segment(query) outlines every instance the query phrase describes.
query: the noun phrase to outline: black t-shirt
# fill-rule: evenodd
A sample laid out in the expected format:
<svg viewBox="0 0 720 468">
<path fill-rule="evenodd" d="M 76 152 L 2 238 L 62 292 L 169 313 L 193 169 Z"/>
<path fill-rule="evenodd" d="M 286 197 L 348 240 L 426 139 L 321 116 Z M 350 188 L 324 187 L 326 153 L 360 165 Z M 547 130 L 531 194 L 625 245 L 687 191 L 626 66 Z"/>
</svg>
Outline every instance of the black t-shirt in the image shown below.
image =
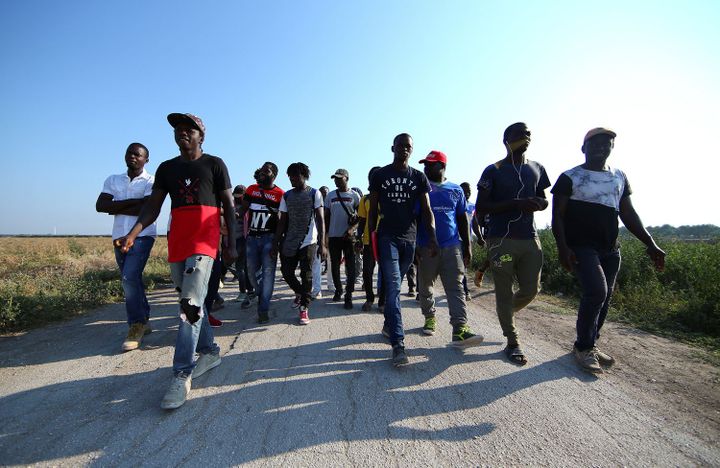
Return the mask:
<svg viewBox="0 0 720 468">
<path fill-rule="evenodd" d="M 418 213 L 416 211 L 416 206 L 421 196 L 429 192 L 430 186 L 427 178 L 424 173 L 411 167 L 406 170 L 397 170 L 391 165 L 387 165 L 374 173 L 370 185 L 370 191 L 378 193 L 379 208 L 382 215 L 378 229 L 378 235 L 387 236 L 412 242 L 416 239 Z"/>
<path fill-rule="evenodd" d="M 181 261 L 195 254 L 209 255 L 214 258 L 217 253 L 220 236 L 220 194 L 231 187 L 227 169 L 221 158 L 204 153 L 198 160 L 189 161 L 179 156 L 161 163 L 157 170 L 153 189 L 163 190 L 169 194 L 171 199 L 171 221 L 168 240 L 168 261 L 173 262 Z"/>
<path fill-rule="evenodd" d="M 631 188 L 624 173 L 620 169 L 610 168 L 605 171 L 593 171 L 577 166 L 560 175 L 551 192 L 556 195 L 563 195 L 569 197 L 564 219 L 566 243 L 570 247 L 590 247 L 605 251 L 611 250 L 617 247 L 619 207 L 622 199 L 631 194 Z"/>
<path fill-rule="evenodd" d="M 545 199 L 544 190 L 551 185 L 549 179 L 543 166 L 537 162 L 528 160 L 518 168 L 506 160 L 502 160 L 485 168 L 477 186 L 478 191 L 489 191 L 489 202 L 499 202 L 519 198 L 525 198 L 538 196 Z M 532 239 L 537 237 L 533 213 L 524 213 L 519 210 L 511 210 L 502 212 L 489 214 L 487 226 L 487 238 L 501 238 L 506 236 L 513 239 Z"/>
</svg>

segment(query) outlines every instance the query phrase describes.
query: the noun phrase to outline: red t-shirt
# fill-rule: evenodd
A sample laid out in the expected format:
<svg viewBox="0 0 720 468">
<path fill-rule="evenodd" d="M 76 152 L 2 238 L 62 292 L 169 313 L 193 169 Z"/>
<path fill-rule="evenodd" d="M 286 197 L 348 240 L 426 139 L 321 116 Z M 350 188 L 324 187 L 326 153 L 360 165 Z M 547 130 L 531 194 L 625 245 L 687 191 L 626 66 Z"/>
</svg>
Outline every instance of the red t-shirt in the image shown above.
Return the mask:
<svg viewBox="0 0 720 468">
<path fill-rule="evenodd" d="M 221 158 L 204 153 L 199 159 L 192 161 L 185 160 L 181 156 L 165 161 L 158 167 L 153 188 L 166 191 L 171 197 L 171 222 L 168 234 L 168 262 L 182 261 L 193 255 L 201 254 L 216 258 L 220 237 L 220 194 L 231 187 L 227 169 Z"/>
</svg>

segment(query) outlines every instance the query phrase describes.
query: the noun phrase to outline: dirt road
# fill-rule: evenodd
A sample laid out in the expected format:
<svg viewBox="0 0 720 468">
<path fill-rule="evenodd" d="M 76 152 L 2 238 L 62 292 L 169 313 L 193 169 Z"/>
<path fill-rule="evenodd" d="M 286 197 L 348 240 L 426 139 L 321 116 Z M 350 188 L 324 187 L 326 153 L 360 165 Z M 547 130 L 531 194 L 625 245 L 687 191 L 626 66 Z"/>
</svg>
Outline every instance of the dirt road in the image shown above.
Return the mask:
<svg viewBox="0 0 720 468">
<path fill-rule="evenodd" d="M 0 465 L 190 465 L 374 466 L 643 465 L 720 465 L 720 379 L 717 369 L 698 361 L 689 347 L 621 326 L 609 325 L 600 344 L 620 362 L 598 379 L 578 370 L 570 353 L 575 318 L 545 312 L 541 302 L 520 314 L 519 325 L 531 363 L 521 368 L 508 363 L 501 352 L 503 344 L 490 290 L 475 290 L 470 315 L 472 327 L 486 336 L 484 345 L 464 352 L 446 347 L 451 332 L 444 300 L 439 301 L 439 331 L 434 337 L 421 336 L 422 316 L 414 299 L 402 297 L 411 365 L 397 370 L 389 364 L 390 347 L 381 336 L 382 316 L 376 312 L 347 311 L 323 298 L 312 305 L 310 326 L 298 326 L 285 284 L 279 282 L 268 325 L 256 325 L 254 309 L 244 311 L 234 302 L 233 282 L 223 290 L 227 306 L 216 314 L 226 323 L 214 332 L 222 350 L 222 365 L 195 380 L 188 402 L 175 412 L 158 408 L 169 381 L 177 318 L 174 291 L 167 289 L 152 293 L 152 332 L 138 351 L 118 353 L 126 329 L 123 305 L 109 305 L 75 320 L 10 337 L 0 337 Z"/>
</svg>

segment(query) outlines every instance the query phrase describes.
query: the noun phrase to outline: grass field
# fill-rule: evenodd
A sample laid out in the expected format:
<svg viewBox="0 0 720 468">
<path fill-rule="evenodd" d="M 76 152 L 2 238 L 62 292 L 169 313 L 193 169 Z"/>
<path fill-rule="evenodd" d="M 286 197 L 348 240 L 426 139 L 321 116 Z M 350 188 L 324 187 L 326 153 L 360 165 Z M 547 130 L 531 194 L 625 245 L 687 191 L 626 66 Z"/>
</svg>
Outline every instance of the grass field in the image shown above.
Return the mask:
<svg viewBox="0 0 720 468">
<path fill-rule="evenodd" d="M 8 237 L 0 239 L 0 332 L 16 331 L 73 316 L 85 310 L 110 302 L 122 300 L 123 294 L 119 272 L 115 261 L 113 247 L 109 237 Z M 169 282 L 169 269 L 166 261 L 167 245 L 165 237 L 158 237 L 145 270 L 145 283 L 151 289 L 156 283 Z"/>
</svg>

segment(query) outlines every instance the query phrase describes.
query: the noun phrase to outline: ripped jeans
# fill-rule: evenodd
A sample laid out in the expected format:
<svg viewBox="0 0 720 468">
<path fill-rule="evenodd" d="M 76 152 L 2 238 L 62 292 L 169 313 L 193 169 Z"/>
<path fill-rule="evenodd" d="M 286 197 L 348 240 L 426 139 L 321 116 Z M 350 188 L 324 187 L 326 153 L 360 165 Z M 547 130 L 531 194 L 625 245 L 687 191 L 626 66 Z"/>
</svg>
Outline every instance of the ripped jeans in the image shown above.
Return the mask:
<svg viewBox="0 0 720 468">
<path fill-rule="evenodd" d="M 203 306 L 214 261 L 212 257 L 204 255 L 194 255 L 181 262 L 170 263 L 171 275 L 174 283 L 178 290 L 180 306 L 180 322 L 176 339 L 175 350 L 173 361 L 173 371 L 174 375 L 183 374 L 191 374 L 195 366 L 194 357 L 195 353 L 207 354 L 209 353 L 218 354 L 220 349 L 214 342 L 214 337 Z M 188 322 L 188 317 L 192 320 L 195 313 L 201 316 L 192 324 Z"/>
</svg>

